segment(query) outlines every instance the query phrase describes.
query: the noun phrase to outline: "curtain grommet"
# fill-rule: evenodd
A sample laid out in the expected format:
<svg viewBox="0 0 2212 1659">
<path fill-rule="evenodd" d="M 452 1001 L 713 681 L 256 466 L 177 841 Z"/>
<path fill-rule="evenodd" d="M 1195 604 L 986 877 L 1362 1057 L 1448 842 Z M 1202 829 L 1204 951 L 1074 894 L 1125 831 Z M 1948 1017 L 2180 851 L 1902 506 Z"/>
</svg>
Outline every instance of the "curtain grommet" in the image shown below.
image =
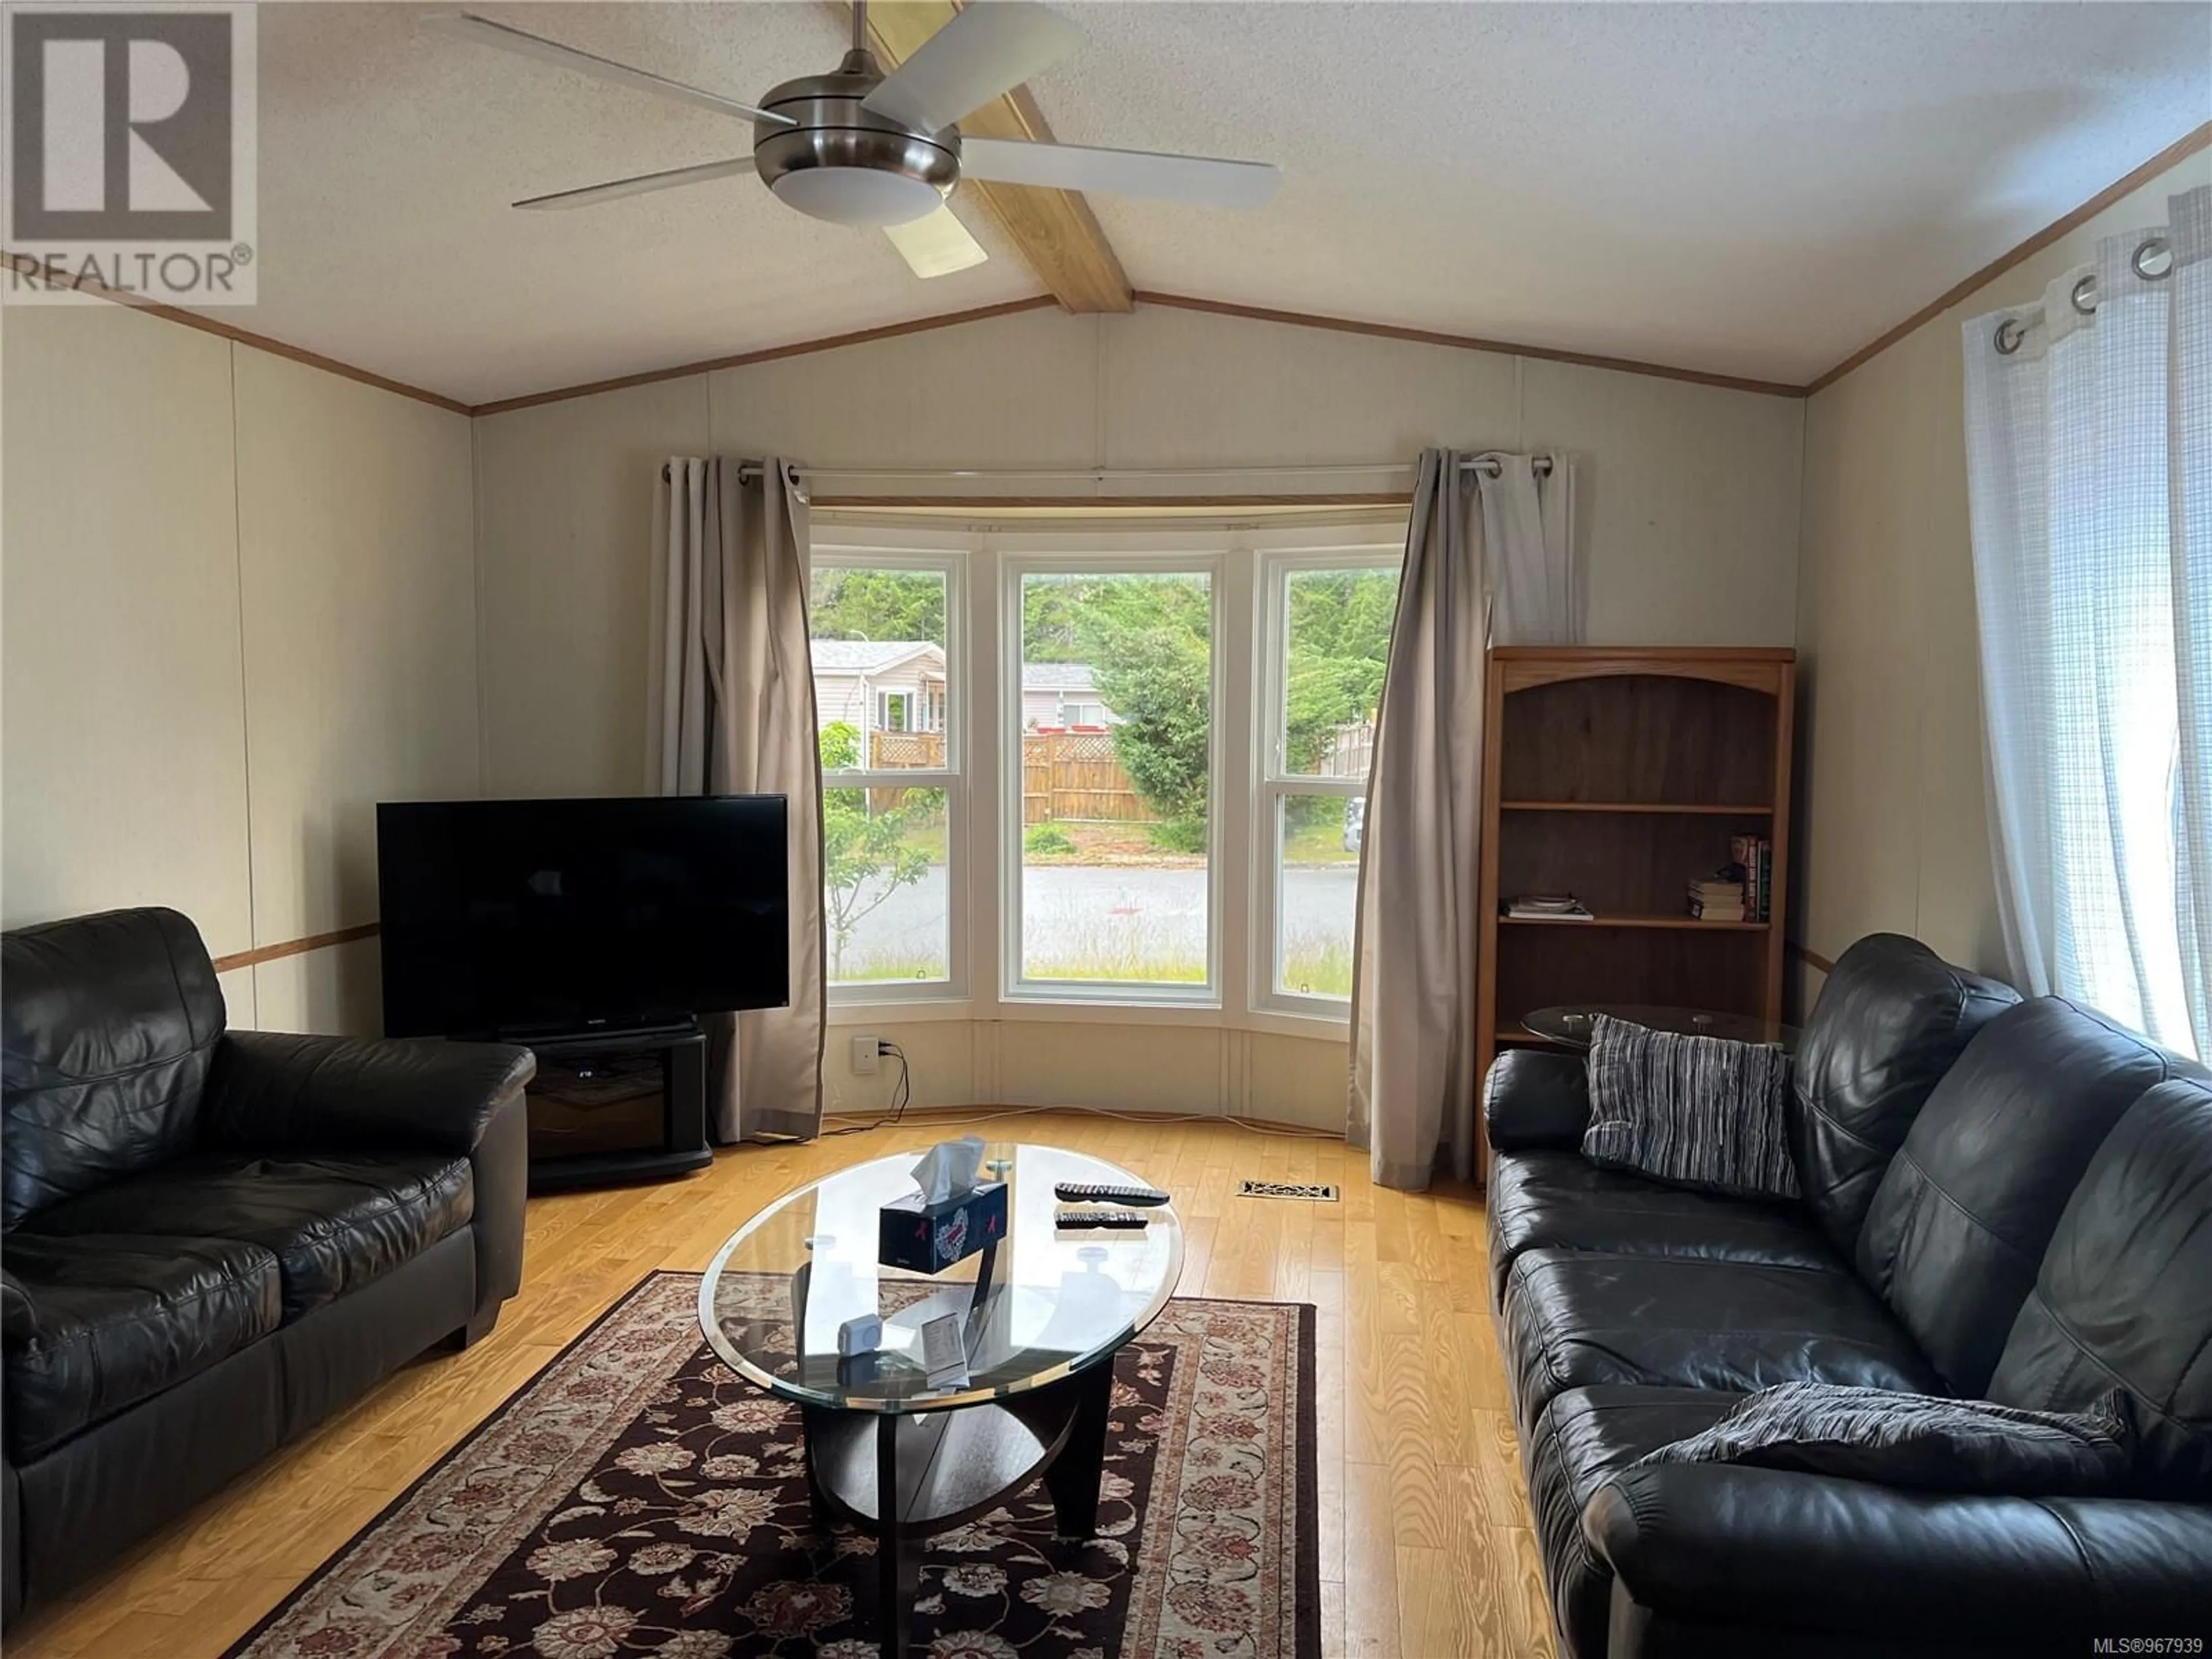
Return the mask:
<svg viewBox="0 0 2212 1659">
<path fill-rule="evenodd" d="M 2130 262 L 2137 276 L 2149 282 L 2161 281 L 2172 274 L 2174 264 L 2172 245 L 2166 237 L 2155 235 L 2148 239 L 2136 249 Z"/>
<path fill-rule="evenodd" d="M 1994 344 L 1997 354 L 2008 356 L 2015 354 L 2025 342 L 2027 327 L 2016 319 L 2008 317 L 2001 321 L 1995 331 Z"/>
<path fill-rule="evenodd" d="M 2097 308 L 2096 289 L 2097 286 L 2094 274 L 2083 276 L 2074 284 L 2070 295 L 2070 301 L 2075 312 L 2082 316 L 2094 316 Z"/>
</svg>

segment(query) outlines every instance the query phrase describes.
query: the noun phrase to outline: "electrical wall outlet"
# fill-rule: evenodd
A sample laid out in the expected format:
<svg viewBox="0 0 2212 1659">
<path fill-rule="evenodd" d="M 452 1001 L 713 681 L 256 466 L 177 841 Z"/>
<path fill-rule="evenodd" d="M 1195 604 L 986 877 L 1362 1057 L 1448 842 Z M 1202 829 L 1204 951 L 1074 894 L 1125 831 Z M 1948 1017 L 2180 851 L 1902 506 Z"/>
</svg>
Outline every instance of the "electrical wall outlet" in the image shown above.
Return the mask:
<svg viewBox="0 0 2212 1659">
<path fill-rule="evenodd" d="M 871 1034 L 853 1036 L 850 1040 L 850 1071 L 856 1075 L 873 1075 L 879 1070 L 878 1037 Z"/>
</svg>

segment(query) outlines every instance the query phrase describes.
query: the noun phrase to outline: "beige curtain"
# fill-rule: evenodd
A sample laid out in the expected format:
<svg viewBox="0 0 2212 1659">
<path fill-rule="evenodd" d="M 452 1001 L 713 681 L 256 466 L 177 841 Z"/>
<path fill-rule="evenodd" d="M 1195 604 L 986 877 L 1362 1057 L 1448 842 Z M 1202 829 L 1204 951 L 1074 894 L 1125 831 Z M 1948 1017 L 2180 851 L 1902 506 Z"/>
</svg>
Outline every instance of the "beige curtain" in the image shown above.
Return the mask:
<svg viewBox="0 0 2212 1659">
<path fill-rule="evenodd" d="M 790 1002 L 784 1008 L 708 1016 L 709 1128 L 721 1143 L 765 1135 L 812 1137 L 820 1128 L 826 987 L 823 944 L 821 789 L 806 607 L 809 503 L 791 464 L 772 459 L 760 464 L 720 457 L 668 462 L 654 512 L 655 596 L 648 787 L 660 794 L 775 793 L 787 798 L 789 817 Z"/>
<path fill-rule="evenodd" d="M 1390 1188 L 1425 1188 L 1442 1153 L 1460 1177 L 1472 1174 L 1475 1149 L 1474 1026 L 1485 653 L 1488 643 L 1577 643 L 1583 634 L 1570 463 L 1564 456 L 1472 456 L 1431 449 L 1419 465 L 1363 832 L 1355 937 L 1347 1139 L 1370 1151 L 1374 1180 Z"/>
</svg>

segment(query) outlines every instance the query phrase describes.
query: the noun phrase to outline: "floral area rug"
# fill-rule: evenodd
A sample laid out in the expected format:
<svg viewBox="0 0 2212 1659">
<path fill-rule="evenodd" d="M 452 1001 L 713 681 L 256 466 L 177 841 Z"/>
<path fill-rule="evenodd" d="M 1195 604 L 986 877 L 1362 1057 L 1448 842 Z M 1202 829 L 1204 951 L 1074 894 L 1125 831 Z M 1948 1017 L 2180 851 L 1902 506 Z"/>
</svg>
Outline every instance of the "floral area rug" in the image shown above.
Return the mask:
<svg viewBox="0 0 2212 1659">
<path fill-rule="evenodd" d="M 342 1550 L 228 1656 L 240 1659 L 876 1659 L 874 1540 L 847 1527 L 818 1528 L 806 1495 L 797 1408 L 753 1389 L 713 1357 L 696 1328 L 697 1274 L 652 1274 Z M 913 1632 L 914 1651 L 930 1659 L 1319 1659 L 1312 1309 L 1304 1305 L 1177 1299 L 1117 1357 L 1097 1538 L 1055 1540 L 1051 1503 L 1040 1483 L 927 1547 Z"/>
</svg>

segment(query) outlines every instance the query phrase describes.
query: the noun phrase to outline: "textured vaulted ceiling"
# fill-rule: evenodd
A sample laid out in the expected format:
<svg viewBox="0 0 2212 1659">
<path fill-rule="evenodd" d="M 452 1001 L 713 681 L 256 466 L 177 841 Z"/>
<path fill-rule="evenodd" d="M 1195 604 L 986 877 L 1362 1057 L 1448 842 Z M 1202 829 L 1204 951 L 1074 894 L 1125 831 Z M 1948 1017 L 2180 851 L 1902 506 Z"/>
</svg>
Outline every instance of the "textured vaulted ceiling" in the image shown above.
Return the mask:
<svg viewBox="0 0 2212 1659">
<path fill-rule="evenodd" d="M 2203 4 L 1136 4 L 1073 3 L 1088 46 L 1032 88 L 1061 140 L 1268 158 L 1285 170 L 1277 203 L 1254 215 L 1091 198 L 1091 204 L 1137 288 L 1443 331 L 1794 383 L 1805 381 L 2212 116 L 2212 7 Z M 470 403 L 1029 296 L 1040 289 L 1012 249 L 971 211 L 990 264 L 924 284 L 878 236 L 807 221 L 747 179 L 559 215 L 514 212 L 513 198 L 744 152 L 744 125 L 416 32 L 417 6 L 266 3 L 260 10 L 261 305 L 224 320 Z M 743 98 L 834 63 L 844 43 L 836 15 L 823 4 L 483 4 L 497 19 Z"/>
</svg>

